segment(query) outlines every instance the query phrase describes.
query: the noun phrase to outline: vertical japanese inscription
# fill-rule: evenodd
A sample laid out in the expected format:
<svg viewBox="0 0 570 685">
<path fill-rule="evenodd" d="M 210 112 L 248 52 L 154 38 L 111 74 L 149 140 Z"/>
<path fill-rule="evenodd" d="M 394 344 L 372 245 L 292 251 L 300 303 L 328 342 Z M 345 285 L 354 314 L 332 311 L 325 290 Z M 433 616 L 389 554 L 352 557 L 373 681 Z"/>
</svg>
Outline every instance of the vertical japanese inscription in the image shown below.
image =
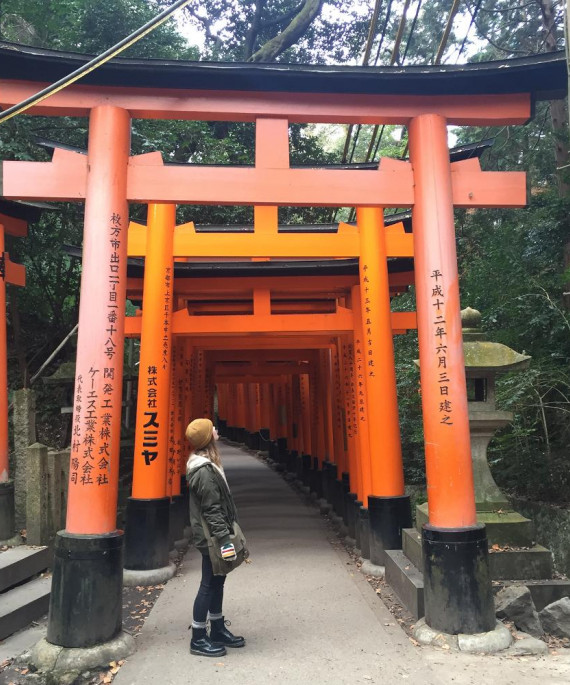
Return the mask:
<svg viewBox="0 0 570 685">
<path fill-rule="evenodd" d="M 449 389 L 451 381 L 447 372 L 447 330 L 445 317 L 444 274 L 438 269 L 434 269 L 430 275 L 431 283 L 431 304 L 433 308 L 431 322 L 434 344 L 434 352 L 437 362 L 439 391 L 440 395 L 437 410 L 440 423 L 444 425 L 452 425 L 453 404 L 449 397 Z"/>
</svg>

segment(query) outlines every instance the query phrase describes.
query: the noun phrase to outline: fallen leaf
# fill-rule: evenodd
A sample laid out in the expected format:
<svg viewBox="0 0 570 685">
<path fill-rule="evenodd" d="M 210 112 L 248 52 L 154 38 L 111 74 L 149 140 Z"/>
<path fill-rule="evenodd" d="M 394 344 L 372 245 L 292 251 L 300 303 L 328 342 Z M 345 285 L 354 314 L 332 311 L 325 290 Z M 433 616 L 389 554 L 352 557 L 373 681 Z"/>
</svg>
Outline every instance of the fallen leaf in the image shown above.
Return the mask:
<svg viewBox="0 0 570 685">
<path fill-rule="evenodd" d="M 110 667 L 113 668 L 117 666 L 117 662 L 115 661 L 111 661 L 109 664 Z"/>
<path fill-rule="evenodd" d="M 28 668 L 24 668 L 24 669 L 20 671 L 21 675 L 27 675 L 25 674 L 29 673 L 29 669 Z"/>
</svg>

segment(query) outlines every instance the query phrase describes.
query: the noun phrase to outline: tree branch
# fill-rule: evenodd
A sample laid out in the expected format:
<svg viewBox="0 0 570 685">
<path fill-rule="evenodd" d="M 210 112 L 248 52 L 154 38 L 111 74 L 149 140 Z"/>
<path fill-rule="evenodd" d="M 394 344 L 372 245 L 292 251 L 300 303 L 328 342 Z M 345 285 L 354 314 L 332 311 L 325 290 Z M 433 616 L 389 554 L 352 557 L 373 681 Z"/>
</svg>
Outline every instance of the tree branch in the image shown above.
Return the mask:
<svg viewBox="0 0 570 685">
<path fill-rule="evenodd" d="M 256 4 L 254 16 L 251 25 L 248 30 L 246 35 L 244 49 L 244 59 L 249 60 L 253 53 L 256 39 L 261 28 L 261 19 L 265 6 L 266 0 L 256 0 Z"/>
<path fill-rule="evenodd" d="M 285 29 L 276 36 L 268 41 L 256 52 L 250 57 L 248 61 L 257 62 L 267 62 L 274 61 L 277 56 L 281 54 L 295 43 L 302 36 L 321 10 L 323 0 L 304 0 L 302 8 Z"/>
</svg>

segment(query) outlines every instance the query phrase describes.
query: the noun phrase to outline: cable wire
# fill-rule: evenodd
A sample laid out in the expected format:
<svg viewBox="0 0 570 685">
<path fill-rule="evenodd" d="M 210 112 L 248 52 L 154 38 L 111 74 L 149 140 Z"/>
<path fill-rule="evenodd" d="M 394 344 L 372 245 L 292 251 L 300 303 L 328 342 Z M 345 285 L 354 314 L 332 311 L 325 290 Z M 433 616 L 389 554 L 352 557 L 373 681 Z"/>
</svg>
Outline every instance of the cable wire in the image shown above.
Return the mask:
<svg viewBox="0 0 570 685">
<path fill-rule="evenodd" d="M 166 21 L 173 13 L 191 2 L 191 0 L 176 0 L 172 6 L 166 9 L 154 18 L 110 48 L 66 76 L 19 103 L 9 108 L 0 114 L 0 124 L 20 114 L 67 87 L 98 68 L 140 40 Z"/>
</svg>

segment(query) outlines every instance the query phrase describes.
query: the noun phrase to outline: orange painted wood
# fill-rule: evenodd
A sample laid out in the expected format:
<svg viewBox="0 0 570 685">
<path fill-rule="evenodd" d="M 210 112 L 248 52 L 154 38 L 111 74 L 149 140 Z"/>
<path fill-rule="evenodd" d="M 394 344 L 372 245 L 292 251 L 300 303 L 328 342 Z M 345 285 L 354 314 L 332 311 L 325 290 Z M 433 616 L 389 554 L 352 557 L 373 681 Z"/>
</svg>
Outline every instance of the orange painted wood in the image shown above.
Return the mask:
<svg viewBox="0 0 570 685">
<path fill-rule="evenodd" d="M 26 283 L 26 267 L 20 264 L 12 262 L 8 253 L 5 253 L 5 282 L 20 287 L 25 287 Z"/>
<path fill-rule="evenodd" d="M 353 330 L 352 311 L 339 307 L 336 314 L 296 314 L 209 316 L 203 317 L 190 316 L 185 308 L 174 313 L 172 323 L 173 335 L 205 336 L 215 334 L 226 335 L 230 334 L 267 333 L 285 334 L 290 333 L 320 332 L 325 336 Z M 416 329 L 415 312 L 391 312 L 392 328 L 398 330 Z M 140 337 L 141 317 L 125 317 L 125 336 L 130 337 Z"/>
<path fill-rule="evenodd" d="M 76 534 L 104 534 L 116 530 L 116 509 L 118 486 L 123 360 L 123 335 L 125 312 L 128 210 L 126 199 L 126 181 L 130 139 L 130 119 L 127 111 L 106 104 L 91 111 L 88 155 L 89 169 L 85 210 L 82 272 L 72 437 L 66 527 L 67 531 Z"/>
<path fill-rule="evenodd" d="M 491 126 L 526 123 L 531 116 L 531 99 L 530 94 L 443 96 L 386 95 L 307 93 L 262 93 L 238 91 L 187 91 L 176 89 L 154 89 L 74 85 L 50 97 L 29 111 L 30 114 L 45 116 L 87 116 L 92 108 L 104 104 L 127 108 L 133 118 L 179 119 L 217 121 L 253 121 L 259 117 L 287 118 L 290 123 L 407 124 L 410 119 L 423 113 L 435 113 L 446 117 L 451 125 Z M 4 108 L 19 103 L 50 84 L 0 79 L 0 106 Z"/>
<path fill-rule="evenodd" d="M 404 483 L 394 360 L 392 325 L 383 215 L 381 210 L 372 208 L 357 208 L 357 218 L 361 240 L 360 275 L 360 288 L 362 339 L 354 341 L 361 351 L 368 404 L 368 427 L 371 461 L 372 495 L 387 497 L 404 495 Z"/>
<path fill-rule="evenodd" d="M 462 335 L 453 207 L 453 195 L 445 118 L 431 113 L 414 119 L 409 128 L 410 149 L 416 183 L 416 203 L 413 211 L 417 314 L 428 500 L 430 524 L 442 528 L 460 528 L 475 525 L 476 517 Z"/>
<path fill-rule="evenodd" d="M 141 336 L 139 376 L 133 469 L 132 497 L 139 499 L 161 498 L 166 496 L 166 479 L 168 459 L 169 431 L 170 378 L 172 358 L 172 330 L 171 322 L 174 280 L 173 271 L 172 245 L 175 220 L 175 205 L 152 205 L 148 207 L 147 239 L 149 250 L 145 262 L 144 297 L 145 305 L 141 319 Z M 183 373 L 177 361 L 177 374 Z M 176 397 L 180 403 L 183 398 Z"/>
<path fill-rule="evenodd" d="M 28 225 L 27 221 L 8 216 L 0 212 L 0 223 L 4 228 L 5 235 L 10 235 L 16 237 L 26 237 L 28 234 Z"/>
<path fill-rule="evenodd" d="M 353 434 L 358 444 L 358 451 L 359 459 L 353 468 L 357 472 L 361 490 L 359 498 L 367 508 L 368 504 L 368 496 L 373 494 L 372 475 L 372 460 L 374 456 L 371 450 L 369 423 L 371 419 L 367 385 L 365 375 L 366 371 L 362 344 L 364 337 L 360 288 L 354 285 L 351 294 L 352 305 L 355 313 L 353 338 L 348 345 L 348 354 L 349 374 L 352 391 L 352 401 L 354 420 Z"/>
</svg>

